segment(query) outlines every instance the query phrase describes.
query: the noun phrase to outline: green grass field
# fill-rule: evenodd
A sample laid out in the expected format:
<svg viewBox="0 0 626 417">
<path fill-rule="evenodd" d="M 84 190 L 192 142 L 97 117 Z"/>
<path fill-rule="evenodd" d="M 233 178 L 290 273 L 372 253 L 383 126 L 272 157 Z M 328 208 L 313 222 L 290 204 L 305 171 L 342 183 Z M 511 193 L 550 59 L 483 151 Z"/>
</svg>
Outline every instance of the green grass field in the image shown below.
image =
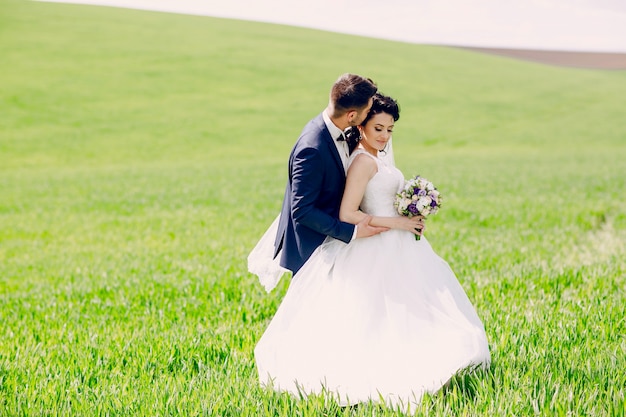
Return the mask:
<svg viewBox="0 0 626 417">
<path fill-rule="evenodd" d="M 427 397 L 416 414 L 432 416 L 625 416 L 626 379 L 626 125 L 625 121 L 626 73 L 550 67 L 443 47 L 413 45 L 276 25 L 101 7 L 0 0 L 0 416 L 396 416 L 400 413 L 371 405 L 343 410 L 323 396 L 301 400 L 261 389 L 257 382 L 252 350 L 286 291 L 288 279 L 269 295 L 246 269 L 246 256 L 280 209 L 288 154 L 303 125 L 325 107 L 329 85 L 344 71 L 368 75 L 400 102 L 402 114 L 394 133 L 396 163 L 407 175 L 422 174 L 434 182 L 445 196 L 445 208 L 429 221 L 427 236 L 437 252 L 450 263 L 484 321 L 494 361 L 487 375 L 460 379 L 447 393 Z"/>
</svg>

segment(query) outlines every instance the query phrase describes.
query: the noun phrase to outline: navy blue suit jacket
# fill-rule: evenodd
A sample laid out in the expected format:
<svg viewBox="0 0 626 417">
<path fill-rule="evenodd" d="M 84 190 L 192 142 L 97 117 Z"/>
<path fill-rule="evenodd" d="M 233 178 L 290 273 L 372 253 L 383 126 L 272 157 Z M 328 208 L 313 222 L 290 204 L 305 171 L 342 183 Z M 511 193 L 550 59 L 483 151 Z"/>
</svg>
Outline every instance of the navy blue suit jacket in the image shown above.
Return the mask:
<svg viewBox="0 0 626 417">
<path fill-rule="evenodd" d="M 342 162 L 332 137 L 324 122 L 322 113 L 305 126 L 290 155 L 289 162 L 289 177 L 285 192 L 275 244 L 275 257 L 282 248 L 280 264 L 295 274 L 328 235 L 347 243 L 352 239 L 355 225 L 339 221 L 339 210 L 346 180 Z"/>
</svg>

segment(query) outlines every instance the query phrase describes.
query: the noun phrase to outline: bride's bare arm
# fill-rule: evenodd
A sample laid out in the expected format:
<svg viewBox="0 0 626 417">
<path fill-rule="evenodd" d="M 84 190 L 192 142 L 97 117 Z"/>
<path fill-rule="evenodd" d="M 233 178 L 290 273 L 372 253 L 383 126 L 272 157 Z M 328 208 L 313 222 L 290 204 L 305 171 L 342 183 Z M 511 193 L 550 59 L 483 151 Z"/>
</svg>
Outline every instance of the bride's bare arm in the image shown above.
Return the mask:
<svg viewBox="0 0 626 417">
<path fill-rule="evenodd" d="M 348 171 L 345 189 L 340 209 L 339 220 L 353 224 L 358 224 L 368 216 L 359 209 L 367 184 L 376 173 L 377 169 L 376 161 L 366 155 L 358 155 L 352 163 Z M 385 217 L 373 216 L 368 224 L 373 226 L 390 228 L 407 230 L 418 235 L 423 228 L 423 220 L 420 216 L 409 219 L 408 217 Z"/>
</svg>

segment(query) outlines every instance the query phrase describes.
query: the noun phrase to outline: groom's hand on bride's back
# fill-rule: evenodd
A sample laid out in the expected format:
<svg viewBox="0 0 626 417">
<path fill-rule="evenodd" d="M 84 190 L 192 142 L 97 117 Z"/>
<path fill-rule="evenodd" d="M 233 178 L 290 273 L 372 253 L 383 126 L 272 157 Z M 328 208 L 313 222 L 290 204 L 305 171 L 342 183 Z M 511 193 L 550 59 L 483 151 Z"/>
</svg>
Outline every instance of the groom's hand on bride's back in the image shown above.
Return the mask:
<svg viewBox="0 0 626 417">
<path fill-rule="evenodd" d="M 368 215 L 360 222 L 356 225 L 357 231 L 356 238 L 369 237 L 381 233 L 390 229 L 386 227 L 379 227 L 370 225 L 371 218 L 373 217 Z"/>
</svg>

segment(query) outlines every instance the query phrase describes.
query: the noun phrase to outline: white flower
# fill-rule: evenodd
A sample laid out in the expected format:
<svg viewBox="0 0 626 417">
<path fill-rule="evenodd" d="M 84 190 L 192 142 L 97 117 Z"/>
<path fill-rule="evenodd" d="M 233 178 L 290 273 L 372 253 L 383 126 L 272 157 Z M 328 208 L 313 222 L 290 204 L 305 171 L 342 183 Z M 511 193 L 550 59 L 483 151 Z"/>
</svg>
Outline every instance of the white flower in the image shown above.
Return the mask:
<svg viewBox="0 0 626 417">
<path fill-rule="evenodd" d="M 429 207 L 432 201 L 431 197 L 425 196 L 424 197 L 420 197 L 418 203 L 421 207 Z"/>
</svg>

